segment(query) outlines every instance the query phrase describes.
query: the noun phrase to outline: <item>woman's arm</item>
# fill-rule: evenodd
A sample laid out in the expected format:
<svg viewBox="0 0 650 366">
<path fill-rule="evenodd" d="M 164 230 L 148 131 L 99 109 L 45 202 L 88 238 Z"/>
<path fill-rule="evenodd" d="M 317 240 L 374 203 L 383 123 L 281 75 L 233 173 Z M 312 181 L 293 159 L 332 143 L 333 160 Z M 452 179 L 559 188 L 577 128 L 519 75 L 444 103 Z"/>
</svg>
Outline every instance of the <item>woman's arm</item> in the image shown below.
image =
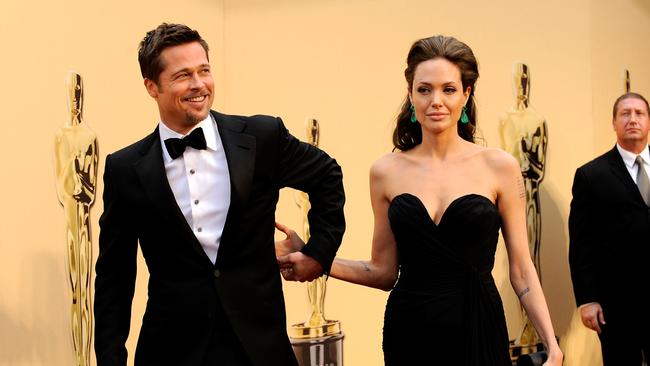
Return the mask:
<svg viewBox="0 0 650 366">
<path fill-rule="evenodd" d="M 392 288 L 397 278 L 398 271 L 397 252 L 395 241 L 388 218 L 388 209 L 390 202 L 386 192 L 386 186 L 388 165 L 381 159 L 370 168 L 370 190 L 374 219 L 374 228 L 370 260 L 354 260 L 339 258 L 335 258 L 330 271 L 329 276 L 345 281 L 388 291 Z M 298 250 L 304 245 L 295 232 L 278 223 L 277 227 L 287 235 L 286 239 L 276 243 L 276 254 L 284 276 L 291 264 L 283 259 L 288 253 Z"/>
<path fill-rule="evenodd" d="M 398 273 L 397 248 L 388 217 L 389 198 L 386 192 L 388 170 L 385 163 L 380 160 L 371 167 L 370 174 L 370 191 L 374 220 L 374 227 L 372 243 L 371 256 L 370 260 L 354 260 L 335 258 L 330 275 L 335 278 L 349 282 L 380 289 L 387 291 L 391 290 L 397 278 Z"/>
<path fill-rule="evenodd" d="M 526 205 L 526 195 L 519 165 L 513 157 L 505 153 L 495 154 L 493 164 L 497 172 L 497 204 L 503 223 L 502 231 L 508 254 L 509 262 L 510 281 L 514 290 L 532 322 L 546 348 L 549 357 L 545 365 L 561 365 L 563 356 L 556 339 L 546 301 L 534 266 L 530 257 L 528 241 L 525 211 Z"/>
</svg>

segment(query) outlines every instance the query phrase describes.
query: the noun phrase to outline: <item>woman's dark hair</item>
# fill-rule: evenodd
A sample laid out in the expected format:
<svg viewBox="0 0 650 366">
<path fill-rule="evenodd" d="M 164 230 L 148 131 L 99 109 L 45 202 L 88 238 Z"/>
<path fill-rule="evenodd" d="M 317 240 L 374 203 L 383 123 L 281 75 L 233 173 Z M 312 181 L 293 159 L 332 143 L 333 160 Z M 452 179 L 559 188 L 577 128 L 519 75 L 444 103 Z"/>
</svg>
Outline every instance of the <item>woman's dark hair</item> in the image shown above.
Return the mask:
<svg viewBox="0 0 650 366">
<path fill-rule="evenodd" d="M 471 87 L 470 93 L 466 107 L 466 112 L 469 118 L 469 123 L 457 123 L 458 134 L 467 141 L 474 142 L 474 134 L 477 126 L 476 109 L 474 98 L 475 84 L 479 76 L 477 61 L 471 49 L 464 43 L 453 37 L 439 35 L 418 40 L 412 45 L 407 57 L 407 67 L 404 72 L 409 90 L 412 90 L 414 74 L 417 67 L 422 62 L 442 57 L 460 68 L 463 91 Z M 411 102 L 407 96 L 402 105 L 393 134 L 393 143 L 395 148 L 404 151 L 411 149 L 422 142 L 422 131 L 420 123 L 414 123 L 410 122 L 411 114 Z"/>
<path fill-rule="evenodd" d="M 209 49 L 207 42 L 202 38 L 198 32 L 182 24 L 173 24 L 163 23 L 156 28 L 148 32 L 140 43 L 138 49 L 138 59 L 140 66 L 142 76 L 153 81 L 158 84 L 160 74 L 165 68 L 160 57 L 163 50 L 170 47 L 181 45 L 193 42 L 197 42 L 202 46 L 206 53 L 206 57 L 209 61 L 208 53 Z"/>
</svg>

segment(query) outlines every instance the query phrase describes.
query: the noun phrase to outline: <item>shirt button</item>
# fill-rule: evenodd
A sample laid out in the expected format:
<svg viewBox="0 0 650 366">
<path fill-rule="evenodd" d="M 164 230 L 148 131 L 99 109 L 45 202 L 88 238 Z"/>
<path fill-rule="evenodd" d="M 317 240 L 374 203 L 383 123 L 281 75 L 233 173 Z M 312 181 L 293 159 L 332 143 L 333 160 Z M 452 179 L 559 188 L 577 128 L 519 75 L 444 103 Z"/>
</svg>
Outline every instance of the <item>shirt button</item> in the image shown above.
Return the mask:
<svg viewBox="0 0 650 366">
<path fill-rule="evenodd" d="M 194 169 L 190 169 L 189 173 L 190 171 L 190 174 L 195 174 L 195 170 Z"/>
<path fill-rule="evenodd" d="M 194 204 L 197 205 L 198 205 L 199 201 L 200 200 L 194 200 Z"/>
<path fill-rule="evenodd" d="M 214 276 L 215 278 L 219 278 L 221 275 L 221 273 L 219 269 L 215 269 L 214 272 Z"/>
<path fill-rule="evenodd" d="M 198 227 L 197 230 L 198 232 L 202 232 L 202 227 Z"/>
</svg>

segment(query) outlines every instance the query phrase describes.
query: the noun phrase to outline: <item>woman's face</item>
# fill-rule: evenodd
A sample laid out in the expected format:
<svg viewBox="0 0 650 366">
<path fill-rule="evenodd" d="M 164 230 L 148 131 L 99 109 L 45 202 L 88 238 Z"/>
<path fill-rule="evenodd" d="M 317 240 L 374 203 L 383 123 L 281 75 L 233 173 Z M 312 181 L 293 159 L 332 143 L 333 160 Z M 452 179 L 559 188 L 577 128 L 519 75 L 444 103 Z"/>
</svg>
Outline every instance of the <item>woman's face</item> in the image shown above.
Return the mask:
<svg viewBox="0 0 650 366">
<path fill-rule="evenodd" d="M 455 128 L 460 117 L 462 108 L 465 104 L 470 92 L 470 86 L 463 90 L 460 69 L 454 64 L 442 57 L 421 62 L 415 69 L 412 89 L 408 93 L 415 110 L 417 119 L 424 129 L 436 132 L 443 131 L 451 127 Z"/>
</svg>

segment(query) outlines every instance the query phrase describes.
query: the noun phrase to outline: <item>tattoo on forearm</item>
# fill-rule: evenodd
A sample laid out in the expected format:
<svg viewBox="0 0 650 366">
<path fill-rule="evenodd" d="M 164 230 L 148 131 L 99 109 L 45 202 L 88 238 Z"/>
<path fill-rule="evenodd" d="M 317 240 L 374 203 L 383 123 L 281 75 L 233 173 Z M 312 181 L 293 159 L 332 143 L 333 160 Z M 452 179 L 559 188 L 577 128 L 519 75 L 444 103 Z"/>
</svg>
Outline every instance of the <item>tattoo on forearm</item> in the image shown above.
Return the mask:
<svg viewBox="0 0 650 366">
<path fill-rule="evenodd" d="M 526 198 L 526 192 L 522 176 L 518 176 L 517 181 L 518 192 L 519 194 L 520 199 L 525 200 Z"/>
<path fill-rule="evenodd" d="M 526 288 L 517 294 L 518 298 L 520 299 L 531 290 L 528 287 Z"/>
<path fill-rule="evenodd" d="M 365 261 L 360 261 L 360 262 L 364 268 L 365 271 L 370 272 L 371 270 Z"/>
</svg>

